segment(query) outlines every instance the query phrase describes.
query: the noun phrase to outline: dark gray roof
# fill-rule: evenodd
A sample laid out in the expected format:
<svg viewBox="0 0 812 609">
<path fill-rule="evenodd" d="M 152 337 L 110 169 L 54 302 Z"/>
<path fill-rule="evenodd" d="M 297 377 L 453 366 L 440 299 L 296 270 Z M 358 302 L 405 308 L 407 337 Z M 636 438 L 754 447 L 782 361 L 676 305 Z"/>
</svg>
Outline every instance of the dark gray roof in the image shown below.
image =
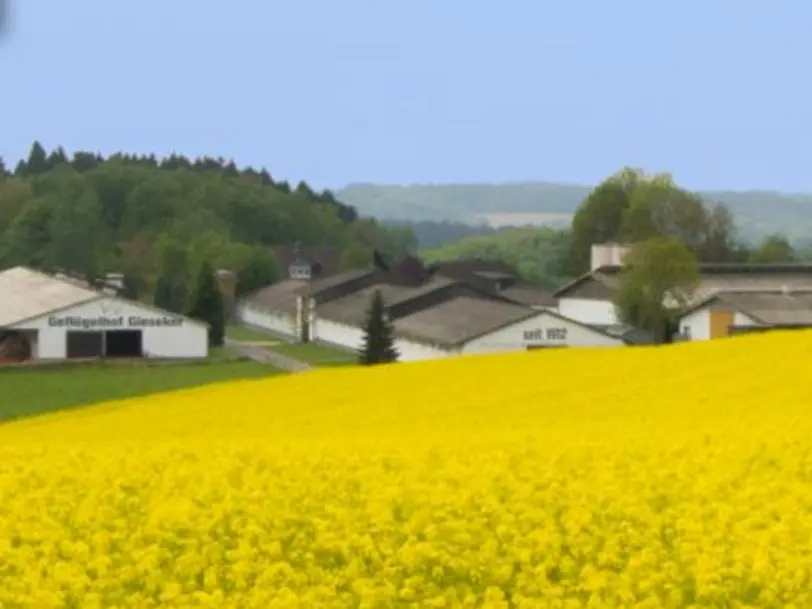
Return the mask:
<svg viewBox="0 0 812 609">
<path fill-rule="evenodd" d="M 604 333 L 621 339 L 628 344 L 635 345 L 652 344 L 654 341 L 651 334 L 643 330 L 630 326 L 621 324 L 613 325 L 609 325 L 589 324 L 594 328 Z"/>
<path fill-rule="evenodd" d="M 376 269 L 369 267 L 368 268 L 356 269 L 351 270 L 308 282 L 300 291 L 311 296 L 318 294 L 320 292 L 356 279 L 370 275 L 376 272 Z"/>
<path fill-rule="evenodd" d="M 786 288 L 792 291 L 812 291 L 812 264 L 723 264 L 700 264 L 700 281 L 691 300 L 695 303 L 703 302 L 708 298 L 719 292 L 778 292 Z M 574 297 L 592 299 L 601 299 L 612 298 L 619 282 L 621 267 L 602 267 L 583 275 L 555 292 L 555 298 Z"/>
<path fill-rule="evenodd" d="M 526 284 L 518 284 L 501 289 L 499 293 L 509 299 L 519 304 L 531 306 L 540 306 L 551 307 L 556 305 L 557 301 L 551 292 L 537 286 Z"/>
<path fill-rule="evenodd" d="M 316 311 L 317 317 L 358 326 L 363 323 L 373 295 L 376 291 L 380 291 L 386 306 L 392 306 L 409 299 L 421 296 L 456 283 L 455 280 L 443 277 L 434 277 L 419 286 L 405 286 L 386 284 L 378 284 L 358 290 L 346 296 L 329 301 L 317 306 Z"/>
<path fill-rule="evenodd" d="M 746 292 L 735 291 L 716 293 L 702 301 L 684 313 L 685 315 L 705 305 L 713 303 L 721 303 L 749 316 L 757 322 L 767 325 L 789 326 L 796 325 L 812 325 L 812 291 L 806 292 Z"/>
<path fill-rule="evenodd" d="M 715 294 L 725 293 L 744 292 L 753 294 L 758 293 L 771 293 L 778 294 L 786 289 L 792 292 L 804 292 L 812 291 L 812 272 L 807 274 L 801 273 L 758 273 L 723 275 L 710 275 L 702 278 L 691 302 L 700 302 Z"/>
<path fill-rule="evenodd" d="M 251 294 L 244 299 L 246 303 L 272 311 L 291 314 L 295 314 L 297 297 L 300 290 L 308 284 L 308 280 L 287 279 L 259 290 Z"/>
<path fill-rule="evenodd" d="M 455 347 L 514 323 L 539 315 L 538 311 L 522 306 L 485 299 L 466 297 L 458 297 L 393 321 L 396 335 L 418 342 L 448 347 Z"/>
<path fill-rule="evenodd" d="M 487 279 L 499 280 L 500 279 L 511 279 L 515 278 L 514 274 L 500 271 L 476 271 L 474 273 Z"/>
</svg>

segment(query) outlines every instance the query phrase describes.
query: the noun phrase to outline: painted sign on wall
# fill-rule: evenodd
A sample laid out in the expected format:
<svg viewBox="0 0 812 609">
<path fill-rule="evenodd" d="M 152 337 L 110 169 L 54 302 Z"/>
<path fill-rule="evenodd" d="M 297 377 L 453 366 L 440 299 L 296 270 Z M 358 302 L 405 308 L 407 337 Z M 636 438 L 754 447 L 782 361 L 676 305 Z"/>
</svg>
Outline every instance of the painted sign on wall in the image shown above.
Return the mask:
<svg viewBox="0 0 812 609">
<path fill-rule="evenodd" d="M 49 316 L 48 325 L 52 327 L 59 327 L 102 330 L 107 329 L 119 329 L 123 328 L 138 329 L 148 327 L 177 327 L 182 325 L 184 318 L 177 316 L 164 316 L 151 317 L 133 316 L 96 316 L 92 317 L 76 316 Z"/>
<path fill-rule="evenodd" d="M 554 327 L 553 328 L 528 330 L 524 331 L 524 342 L 553 341 L 565 341 L 567 337 L 567 328 Z"/>
</svg>

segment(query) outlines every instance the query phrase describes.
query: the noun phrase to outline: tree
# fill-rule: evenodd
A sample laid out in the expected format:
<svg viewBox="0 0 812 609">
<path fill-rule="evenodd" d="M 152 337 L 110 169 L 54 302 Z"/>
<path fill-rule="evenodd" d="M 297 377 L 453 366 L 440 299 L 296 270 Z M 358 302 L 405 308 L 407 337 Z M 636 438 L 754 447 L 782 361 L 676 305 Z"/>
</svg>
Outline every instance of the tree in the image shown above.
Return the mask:
<svg viewBox="0 0 812 609">
<path fill-rule="evenodd" d="M 749 261 L 755 263 L 774 263 L 791 262 L 795 260 L 796 256 L 793 247 L 784 235 L 777 234 L 766 237 L 762 242 L 757 249 L 753 250 L 750 255 Z"/>
<path fill-rule="evenodd" d="M 388 320 L 382 295 L 377 289 L 373 294 L 364 327 L 363 345 L 359 357 L 359 362 L 364 365 L 372 365 L 397 361 L 399 355 L 394 345 L 394 329 L 390 321 Z"/>
<path fill-rule="evenodd" d="M 642 173 L 629 168 L 625 168 L 619 172 L 609 177 L 596 187 L 579 206 L 573 218 L 570 250 L 567 260 L 566 269 L 569 275 L 577 276 L 589 270 L 591 245 L 617 240 L 620 234 L 626 212 L 630 206 L 632 197 L 639 184 Z"/>
<path fill-rule="evenodd" d="M 634 243 L 658 236 L 670 236 L 682 242 L 692 251 L 697 252 L 705 241 L 708 228 L 708 212 L 699 196 L 676 185 L 669 174 L 661 173 L 648 178 L 641 176 L 637 181 L 637 186 L 630 197 L 629 207 L 624 211 L 620 234 L 623 241 Z"/>
<path fill-rule="evenodd" d="M 175 313 L 181 313 L 186 307 L 188 292 L 188 282 L 189 270 L 187 250 L 178 242 L 167 235 L 158 243 L 159 255 L 159 275 L 155 285 L 154 302 L 156 306 Z"/>
<path fill-rule="evenodd" d="M 567 267 L 570 274 L 577 275 L 589 270 L 590 251 L 593 244 L 611 241 L 634 243 L 659 236 L 676 238 L 702 260 L 719 262 L 732 260 L 739 248 L 735 242 L 731 215 L 724 206 L 707 207 L 699 195 L 678 186 L 667 172 L 650 175 L 628 168 L 610 177 L 592 191 L 578 209 L 573 219 L 571 244 Z"/>
<path fill-rule="evenodd" d="M 554 289 L 566 282 L 565 262 L 569 247 L 570 232 L 545 227 L 503 229 L 494 235 L 484 235 L 468 237 L 440 247 L 421 250 L 421 258 L 429 262 L 472 259 L 500 261 L 515 269 L 523 280 L 544 286 L 549 289 Z"/>
<path fill-rule="evenodd" d="M 236 295 L 240 297 L 272 284 L 280 278 L 280 266 L 275 254 L 270 249 L 262 247 L 253 247 L 243 261 L 236 265 L 237 278 Z"/>
<path fill-rule="evenodd" d="M 123 273 L 121 296 L 134 301 L 137 300 L 143 287 L 139 283 L 138 277 L 130 273 Z"/>
<path fill-rule="evenodd" d="M 372 264 L 372 254 L 370 249 L 366 248 L 360 244 L 353 243 L 343 251 L 340 258 L 340 265 L 342 270 L 350 270 L 368 267 Z"/>
<path fill-rule="evenodd" d="M 221 347 L 224 342 L 226 317 L 225 306 L 222 294 L 219 288 L 214 274 L 214 270 L 210 263 L 204 262 L 201 266 L 191 298 L 191 305 L 187 313 L 189 317 L 209 324 L 209 347 Z"/>
<path fill-rule="evenodd" d="M 21 166 L 24 175 L 34 175 L 42 173 L 49 169 L 46 152 L 42 145 L 37 141 L 34 141 L 30 150 L 28 158 L 24 165 Z"/>
<path fill-rule="evenodd" d="M 673 310 L 687 306 L 699 282 L 699 270 L 696 257 L 684 244 L 671 237 L 656 237 L 634 245 L 625 258 L 625 267 L 620 276 L 615 304 L 618 315 L 622 322 L 650 332 L 657 343 L 669 341 L 669 328 Z"/>
</svg>

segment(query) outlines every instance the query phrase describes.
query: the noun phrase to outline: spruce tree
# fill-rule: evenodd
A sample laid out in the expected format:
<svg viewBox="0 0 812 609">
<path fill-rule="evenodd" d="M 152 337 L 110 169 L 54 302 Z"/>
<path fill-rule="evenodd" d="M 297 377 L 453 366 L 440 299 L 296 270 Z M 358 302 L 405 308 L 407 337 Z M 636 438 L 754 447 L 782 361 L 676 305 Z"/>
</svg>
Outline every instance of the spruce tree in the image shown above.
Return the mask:
<svg viewBox="0 0 812 609">
<path fill-rule="evenodd" d="M 210 263 L 204 262 L 201 266 L 195 287 L 190 300 L 191 305 L 187 315 L 192 318 L 209 324 L 209 347 L 218 347 L 223 345 L 225 333 L 225 306 L 222 294 L 218 286 L 213 269 Z"/>
<path fill-rule="evenodd" d="M 376 290 L 372 297 L 364 329 L 364 341 L 359 357 L 359 362 L 364 365 L 372 365 L 397 361 L 399 355 L 394 345 L 394 328 L 387 318 L 383 298 L 380 291 Z"/>
</svg>

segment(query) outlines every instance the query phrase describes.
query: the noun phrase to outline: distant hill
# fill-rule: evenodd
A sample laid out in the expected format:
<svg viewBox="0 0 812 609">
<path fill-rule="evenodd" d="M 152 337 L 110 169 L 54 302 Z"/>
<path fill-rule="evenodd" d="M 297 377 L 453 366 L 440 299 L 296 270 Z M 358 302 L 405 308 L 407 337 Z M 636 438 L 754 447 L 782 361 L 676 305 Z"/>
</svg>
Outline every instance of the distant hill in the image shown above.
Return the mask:
<svg viewBox="0 0 812 609">
<path fill-rule="evenodd" d="M 477 224 L 466 223 L 443 220 L 439 221 L 427 220 L 408 221 L 404 220 L 390 220 L 382 220 L 381 225 L 399 228 L 404 227 L 410 229 L 419 248 L 429 248 L 436 247 L 470 237 L 494 235 L 499 231 L 485 223 Z"/>
<path fill-rule="evenodd" d="M 363 215 L 372 216 L 381 220 L 436 221 L 443 220 L 473 224 L 486 223 L 493 227 L 530 225 L 560 227 L 568 225 L 575 210 L 592 188 L 585 186 L 538 182 L 527 183 L 387 186 L 367 184 L 352 184 L 338 191 L 336 195 L 337 199 L 353 206 Z M 706 200 L 724 202 L 734 214 L 743 237 L 756 239 L 766 234 L 781 232 L 794 240 L 812 238 L 812 194 L 789 194 L 761 191 L 719 191 L 701 193 Z"/>
</svg>

